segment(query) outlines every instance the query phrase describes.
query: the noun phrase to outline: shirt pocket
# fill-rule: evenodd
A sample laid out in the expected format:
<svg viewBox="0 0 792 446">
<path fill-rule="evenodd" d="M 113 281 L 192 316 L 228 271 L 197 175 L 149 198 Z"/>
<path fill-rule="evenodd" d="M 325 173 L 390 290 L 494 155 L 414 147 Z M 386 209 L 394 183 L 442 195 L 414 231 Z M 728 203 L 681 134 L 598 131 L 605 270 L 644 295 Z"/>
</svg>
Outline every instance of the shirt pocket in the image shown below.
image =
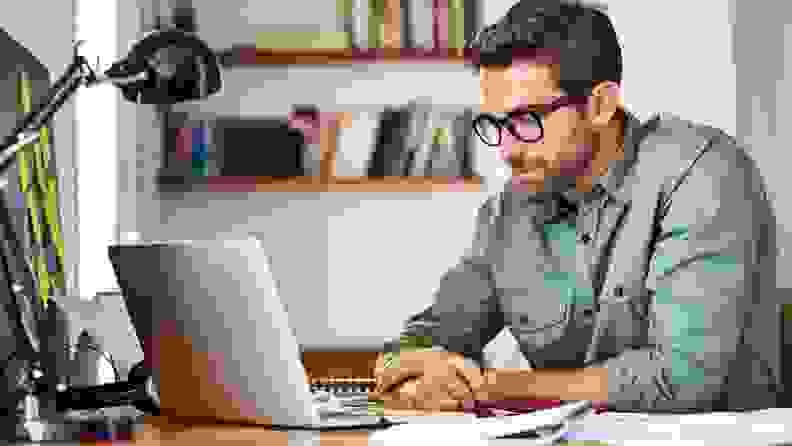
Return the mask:
<svg viewBox="0 0 792 446">
<path fill-rule="evenodd" d="M 501 296 L 506 321 L 519 344 L 522 352 L 532 361 L 536 360 L 539 353 L 551 345 L 556 344 L 563 336 L 568 322 L 571 309 L 571 305 L 564 299 L 559 298 L 557 290 L 548 289 L 541 285 L 529 288 L 511 288 L 503 289 Z"/>
</svg>

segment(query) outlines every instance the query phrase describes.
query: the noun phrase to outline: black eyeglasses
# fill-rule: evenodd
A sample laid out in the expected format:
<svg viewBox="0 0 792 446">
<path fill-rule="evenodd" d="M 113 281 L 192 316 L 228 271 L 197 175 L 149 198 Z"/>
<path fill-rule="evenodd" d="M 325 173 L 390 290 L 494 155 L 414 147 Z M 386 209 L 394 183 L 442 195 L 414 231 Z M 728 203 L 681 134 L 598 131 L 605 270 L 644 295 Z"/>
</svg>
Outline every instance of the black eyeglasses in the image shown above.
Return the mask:
<svg viewBox="0 0 792 446">
<path fill-rule="evenodd" d="M 519 107 L 507 113 L 506 117 L 498 119 L 495 115 L 488 113 L 479 114 L 474 120 L 473 124 L 474 130 L 481 140 L 489 146 L 500 146 L 502 142 L 503 127 L 507 129 L 514 137 L 523 142 L 532 143 L 540 141 L 544 135 L 542 120 L 549 114 L 563 107 L 574 105 L 583 105 L 587 103 L 588 96 L 562 96 L 551 103 L 545 105 L 527 106 Z"/>
</svg>

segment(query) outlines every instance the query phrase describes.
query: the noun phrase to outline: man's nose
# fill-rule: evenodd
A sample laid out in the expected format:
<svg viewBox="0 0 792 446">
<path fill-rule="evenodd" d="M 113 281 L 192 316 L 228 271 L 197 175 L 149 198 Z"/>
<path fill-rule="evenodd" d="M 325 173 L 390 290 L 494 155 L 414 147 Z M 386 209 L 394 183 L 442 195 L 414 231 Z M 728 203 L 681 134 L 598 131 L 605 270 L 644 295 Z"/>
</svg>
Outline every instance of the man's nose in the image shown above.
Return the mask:
<svg viewBox="0 0 792 446">
<path fill-rule="evenodd" d="M 520 154 L 520 141 L 516 140 L 512 134 L 507 131 L 503 131 L 502 138 L 500 146 L 498 148 L 499 154 L 499 158 L 504 161 L 508 162 L 512 162 Z"/>
<path fill-rule="evenodd" d="M 502 143 L 499 147 L 500 152 L 499 155 L 500 159 L 512 165 L 516 165 L 518 166 L 526 163 L 528 158 L 531 158 L 531 144 L 516 139 L 514 136 L 507 132 L 503 136 Z"/>
</svg>

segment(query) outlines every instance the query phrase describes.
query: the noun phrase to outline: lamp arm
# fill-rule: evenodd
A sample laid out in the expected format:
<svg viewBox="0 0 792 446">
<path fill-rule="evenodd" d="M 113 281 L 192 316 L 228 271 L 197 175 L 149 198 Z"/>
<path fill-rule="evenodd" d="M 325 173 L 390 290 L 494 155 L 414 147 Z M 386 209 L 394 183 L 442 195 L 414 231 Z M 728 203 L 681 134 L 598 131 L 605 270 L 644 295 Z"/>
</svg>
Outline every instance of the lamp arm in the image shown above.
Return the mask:
<svg viewBox="0 0 792 446">
<path fill-rule="evenodd" d="M 148 77 L 145 71 L 132 76 L 122 77 L 111 77 L 103 75 L 98 76 L 88 64 L 86 59 L 75 52 L 74 60 L 64 73 L 49 90 L 46 98 L 32 111 L 23 118 L 12 134 L 5 138 L 0 146 L 0 177 L 4 174 L 12 163 L 16 154 L 21 148 L 38 141 L 40 134 L 40 129 L 49 123 L 52 118 L 82 85 L 92 86 L 104 83 L 112 83 L 116 85 L 122 85 L 141 81 Z"/>
<path fill-rule="evenodd" d="M 66 72 L 50 89 L 45 100 L 23 118 L 14 130 L 12 134 L 6 137 L 0 147 L 0 177 L 6 172 L 15 159 L 16 153 L 22 148 L 38 140 L 41 128 L 48 124 L 52 117 L 91 75 L 86 73 L 82 70 L 86 61 L 79 56 L 70 66 Z"/>
</svg>

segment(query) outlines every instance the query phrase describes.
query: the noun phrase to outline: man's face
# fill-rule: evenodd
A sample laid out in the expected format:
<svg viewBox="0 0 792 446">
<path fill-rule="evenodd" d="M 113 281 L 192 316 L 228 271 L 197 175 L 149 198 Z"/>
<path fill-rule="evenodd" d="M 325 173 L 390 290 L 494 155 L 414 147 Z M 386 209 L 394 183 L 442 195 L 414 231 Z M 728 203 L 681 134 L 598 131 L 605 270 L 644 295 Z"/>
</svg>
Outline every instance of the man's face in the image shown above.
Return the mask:
<svg viewBox="0 0 792 446">
<path fill-rule="evenodd" d="M 529 143 L 520 140 L 504 129 L 502 133 L 501 146 L 496 148 L 502 157 L 512 168 L 513 184 L 524 185 L 530 192 L 568 186 L 576 177 L 586 175 L 592 152 L 592 128 L 586 119 L 585 106 L 569 105 L 542 116 L 543 138 L 537 142 Z M 528 62 L 516 62 L 508 67 L 482 67 L 480 79 L 481 93 L 481 112 L 495 113 L 499 117 L 516 108 L 548 105 L 565 94 L 559 88 L 551 65 Z"/>
</svg>

